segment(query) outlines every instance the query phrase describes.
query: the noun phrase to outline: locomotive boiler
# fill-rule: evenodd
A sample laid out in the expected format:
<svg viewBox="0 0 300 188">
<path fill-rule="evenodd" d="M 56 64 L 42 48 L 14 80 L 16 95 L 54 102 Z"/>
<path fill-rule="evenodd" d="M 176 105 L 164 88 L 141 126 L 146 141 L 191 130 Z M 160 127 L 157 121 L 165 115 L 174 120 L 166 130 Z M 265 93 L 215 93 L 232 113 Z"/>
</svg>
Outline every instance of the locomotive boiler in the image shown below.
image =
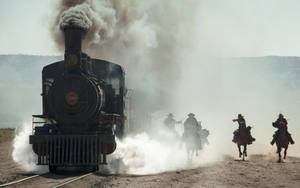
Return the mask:
<svg viewBox="0 0 300 188">
<path fill-rule="evenodd" d="M 52 172 L 56 171 L 57 167 L 76 166 L 86 166 L 91 167 L 96 170 L 100 164 L 106 164 L 106 156 L 114 152 L 116 148 L 115 136 L 122 137 L 124 132 L 124 123 L 125 119 L 124 110 L 124 97 L 126 90 L 125 85 L 124 72 L 121 66 L 104 60 L 90 58 L 88 55 L 82 52 L 82 41 L 87 31 L 81 28 L 73 26 L 63 28 L 65 44 L 65 51 L 64 60 L 50 64 L 44 67 L 42 73 L 42 115 L 33 115 L 33 133 L 30 137 L 30 142 L 37 157 L 37 165 L 49 165 L 49 170 Z"/>
</svg>

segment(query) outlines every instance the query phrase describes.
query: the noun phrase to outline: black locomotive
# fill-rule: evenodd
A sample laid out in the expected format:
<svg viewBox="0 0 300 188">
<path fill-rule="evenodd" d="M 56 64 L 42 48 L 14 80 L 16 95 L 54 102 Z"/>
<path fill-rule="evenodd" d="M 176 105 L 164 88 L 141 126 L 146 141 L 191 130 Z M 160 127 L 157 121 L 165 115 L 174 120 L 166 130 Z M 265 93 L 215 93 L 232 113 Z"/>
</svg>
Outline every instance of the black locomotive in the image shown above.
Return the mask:
<svg viewBox="0 0 300 188">
<path fill-rule="evenodd" d="M 33 115 L 33 135 L 30 136 L 30 144 L 32 144 L 33 150 L 37 155 L 37 165 L 48 165 L 51 172 L 55 171 L 56 167 L 65 166 L 88 166 L 98 170 L 99 164 L 106 164 L 106 155 L 113 153 L 116 148 L 115 136 L 122 137 L 124 132 L 124 123 L 125 119 L 124 110 L 124 98 L 126 90 L 125 85 L 124 72 L 121 66 L 107 61 L 91 58 L 86 54 L 81 51 L 82 41 L 86 31 L 77 27 L 67 27 L 63 29 L 65 41 L 65 52 L 64 61 L 56 62 L 52 64 L 45 66 L 42 73 L 42 89 L 43 115 Z M 44 121 L 36 121 L 36 119 L 42 120 Z"/>
</svg>

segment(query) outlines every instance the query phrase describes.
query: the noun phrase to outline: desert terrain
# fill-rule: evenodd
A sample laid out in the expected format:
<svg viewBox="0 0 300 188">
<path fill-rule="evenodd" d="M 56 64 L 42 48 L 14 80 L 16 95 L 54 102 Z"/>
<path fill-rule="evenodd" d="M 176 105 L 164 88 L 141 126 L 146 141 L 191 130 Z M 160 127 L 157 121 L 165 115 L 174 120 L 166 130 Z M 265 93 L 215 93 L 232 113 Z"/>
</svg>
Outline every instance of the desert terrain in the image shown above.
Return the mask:
<svg viewBox="0 0 300 188">
<path fill-rule="evenodd" d="M 205 165 L 195 169 L 184 169 L 175 171 L 165 172 L 157 174 L 142 175 L 122 174 L 104 174 L 97 172 L 82 179 L 69 184 L 63 187 L 150 187 L 206 187 L 279 187 L 295 188 L 300 187 L 300 158 L 292 157 L 288 157 L 284 163 L 277 163 L 276 158 L 263 155 L 252 155 L 245 161 L 241 161 L 231 156 L 224 156 L 223 161 Z M 20 169 L 16 163 L 14 163 L 11 157 L 12 147 L 12 141 L 7 141 L 0 144 L 0 184 L 6 183 L 33 175 L 33 172 L 26 172 Z M 57 175 L 51 174 L 46 174 L 40 177 L 11 187 L 51 187 L 58 182 L 75 175 L 66 173 Z"/>
</svg>

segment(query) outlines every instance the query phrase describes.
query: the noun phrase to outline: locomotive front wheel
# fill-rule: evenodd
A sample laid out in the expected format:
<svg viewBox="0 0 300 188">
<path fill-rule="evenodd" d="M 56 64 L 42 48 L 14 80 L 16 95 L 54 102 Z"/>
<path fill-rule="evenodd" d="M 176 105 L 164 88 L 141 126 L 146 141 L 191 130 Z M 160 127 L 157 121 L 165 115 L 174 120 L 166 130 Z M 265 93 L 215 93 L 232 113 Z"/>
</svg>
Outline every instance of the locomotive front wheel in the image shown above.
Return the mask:
<svg viewBox="0 0 300 188">
<path fill-rule="evenodd" d="M 52 173 L 56 173 L 57 167 L 54 165 L 49 165 L 49 172 Z"/>
</svg>

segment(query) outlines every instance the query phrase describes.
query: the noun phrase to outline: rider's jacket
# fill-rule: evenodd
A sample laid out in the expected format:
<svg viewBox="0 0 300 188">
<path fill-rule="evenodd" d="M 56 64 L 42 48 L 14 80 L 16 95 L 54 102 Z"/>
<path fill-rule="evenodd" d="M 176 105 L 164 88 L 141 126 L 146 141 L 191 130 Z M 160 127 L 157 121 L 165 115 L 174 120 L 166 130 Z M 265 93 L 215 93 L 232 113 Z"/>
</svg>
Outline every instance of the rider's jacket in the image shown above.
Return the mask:
<svg viewBox="0 0 300 188">
<path fill-rule="evenodd" d="M 244 118 L 239 118 L 232 121 L 237 121 L 239 125 L 239 129 L 244 128 L 246 128 L 246 122 Z"/>
<path fill-rule="evenodd" d="M 172 119 L 174 118 L 168 117 L 164 120 L 164 124 L 167 125 L 165 126 L 171 129 L 174 129 L 175 128 L 176 120 Z"/>
<path fill-rule="evenodd" d="M 288 122 L 287 121 L 285 118 L 279 118 L 272 124 L 273 126 L 274 127 L 280 129 L 281 128 L 285 130 L 286 132 L 288 128 L 287 127 Z"/>
<path fill-rule="evenodd" d="M 192 117 L 190 117 L 186 119 L 184 123 L 184 132 L 191 131 L 197 131 L 198 126 L 198 122 L 197 122 L 196 118 Z"/>
</svg>

